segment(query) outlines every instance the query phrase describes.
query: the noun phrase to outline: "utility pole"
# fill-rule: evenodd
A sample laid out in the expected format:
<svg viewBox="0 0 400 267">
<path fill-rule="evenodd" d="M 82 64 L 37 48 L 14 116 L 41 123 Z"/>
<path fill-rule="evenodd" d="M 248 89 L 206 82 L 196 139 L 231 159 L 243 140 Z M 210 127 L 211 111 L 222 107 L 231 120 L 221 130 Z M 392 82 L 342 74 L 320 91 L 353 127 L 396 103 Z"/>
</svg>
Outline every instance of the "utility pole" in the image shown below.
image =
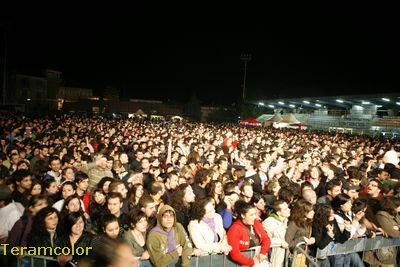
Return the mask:
<svg viewBox="0 0 400 267">
<path fill-rule="evenodd" d="M 244 75 L 243 82 L 242 97 L 243 103 L 245 103 L 246 97 L 246 82 L 247 66 L 247 62 L 251 60 L 252 58 L 251 54 L 241 54 L 240 58 L 244 63 Z"/>
</svg>

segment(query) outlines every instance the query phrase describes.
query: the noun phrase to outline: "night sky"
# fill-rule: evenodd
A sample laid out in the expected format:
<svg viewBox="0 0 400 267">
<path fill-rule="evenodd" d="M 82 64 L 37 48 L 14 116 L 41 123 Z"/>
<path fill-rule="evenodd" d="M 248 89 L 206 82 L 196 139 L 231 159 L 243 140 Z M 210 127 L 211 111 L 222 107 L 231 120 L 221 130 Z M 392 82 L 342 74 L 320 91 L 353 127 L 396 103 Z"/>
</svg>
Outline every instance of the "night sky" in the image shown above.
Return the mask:
<svg viewBox="0 0 400 267">
<path fill-rule="evenodd" d="M 315 96 L 389 92 L 399 92 L 399 20 L 394 7 L 356 7 L 294 7 L 290 10 L 281 8 L 267 8 L 207 9 L 203 8 L 158 10 L 138 6 L 124 14 L 118 12 L 98 13 L 72 12 L 41 14 L 35 12 L 17 13 L 3 17 L 0 24 L 6 26 L 8 34 L 8 70 L 19 73 L 37 75 L 46 67 L 62 71 L 65 85 L 92 88 L 99 95 L 106 86 L 119 88 L 122 98 L 140 98 L 179 101 L 186 101 L 194 92 L 203 103 L 229 104 L 240 98 L 243 75 L 243 65 L 240 59 L 240 53 L 252 53 L 252 59 L 248 64 L 247 88 L 249 99 L 264 99 L 280 97 Z M 5 42 L 1 36 L 1 52 Z"/>
</svg>

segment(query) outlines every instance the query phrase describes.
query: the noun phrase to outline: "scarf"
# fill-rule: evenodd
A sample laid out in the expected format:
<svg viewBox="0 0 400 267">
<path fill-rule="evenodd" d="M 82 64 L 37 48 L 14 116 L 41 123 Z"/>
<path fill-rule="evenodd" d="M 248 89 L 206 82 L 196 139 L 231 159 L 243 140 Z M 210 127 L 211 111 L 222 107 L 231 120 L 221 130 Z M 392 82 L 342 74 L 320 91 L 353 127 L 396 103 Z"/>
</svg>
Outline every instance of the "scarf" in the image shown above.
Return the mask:
<svg viewBox="0 0 400 267">
<path fill-rule="evenodd" d="M 218 242 L 219 238 L 218 237 L 218 233 L 217 235 L 216 228 L 214 218 L 209 218 L 205 217 L 201 220 L 204 222 L 208 225 L 213 232 L 214 236 L 214 242 Z"/>
<path fill-rule="evenodd" d="M 158 226 L 156 226 L 150 231 L 152 232 L 154 231 L 165 235 L 167 236 L 168 248 L 168 253 L 172 252 L 172 251 L 176 250 L 177 245 L 174 236 L 174 230 L 173 228 L 168 232 L 164 230 Z"/>
</svg>

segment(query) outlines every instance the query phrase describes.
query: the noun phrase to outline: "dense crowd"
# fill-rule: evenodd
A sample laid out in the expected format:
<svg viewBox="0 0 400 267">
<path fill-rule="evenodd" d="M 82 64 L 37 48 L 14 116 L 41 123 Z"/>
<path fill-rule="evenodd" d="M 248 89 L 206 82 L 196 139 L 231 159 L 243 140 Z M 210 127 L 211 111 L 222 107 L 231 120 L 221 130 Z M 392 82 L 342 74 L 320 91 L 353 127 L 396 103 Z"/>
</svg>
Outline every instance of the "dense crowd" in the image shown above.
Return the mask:
<svg viewBox="0 0 400 267">
<path fill-rule="evenodd" d="M 373 238 L 378 231 L 389 237 L 400 237 L 399 158 L 399 144 L 395 140 L 322 132 L 254 127 L 242 127 L 232 124 L 214 124 L 123 119 L 112 120 L 99 117 L 83 118 L 71 116 L 40 118 L 30 118 L 9 115 L 0 117 L 0 239 L 6 251 L 15 247 L 92 248 L 87 255 L 61 255 L 56 258 L 61 265 L 67 262 L 85 262 L 93 266 L 114 266 L 148 260 L 156 267 L 179 262 L 183 266 L 190 266 L 191 257 L 217 253 L 226 254 L 239 265 L 256 266 L 270 260 L 272 266 L 283 266 L 286 249 L 292 251 L 299 244 L 312 256 L 332 242 L 341 243 L 364 235 Z M 397 251 L 393 249 L 390 260 L 375 251 L 337 255 L 318 260 L 321 266 L 376 266 L 396 264 Z M 258 246 L 262 247 L 254 258 L 249 258 L 241 251 Z M 297 257 L 298 266 L 306 266 L 305 258 Z"/>
</svg>

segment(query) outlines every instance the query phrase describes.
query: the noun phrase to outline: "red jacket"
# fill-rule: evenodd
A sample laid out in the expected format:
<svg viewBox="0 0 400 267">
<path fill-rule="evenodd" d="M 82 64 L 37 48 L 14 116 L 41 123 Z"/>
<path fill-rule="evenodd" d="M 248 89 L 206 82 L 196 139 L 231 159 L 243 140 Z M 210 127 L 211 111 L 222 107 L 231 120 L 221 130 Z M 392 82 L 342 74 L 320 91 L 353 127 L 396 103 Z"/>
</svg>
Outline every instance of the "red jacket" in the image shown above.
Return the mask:
<svg viewBox="0 0 400 267">
<path fill-rule="evenodd" d="M 248 228 L 243 224 L 242 220 L 236 220 L 229 229 L 227 234 L 228 242 L 232 249 L 229 254 L 232 259 L 240 265 L 252 266 L 254 263 L 253 259 L 247 257 L 241 253 L 241 251 L 249 249 L 250 238 L 248 234 Z M 268 253 L 270 246 L 270 240 L 260 221 L 255 220 L 253 227 L 256 234 L 260 240 L 261 248 L 260 253 L 266 255 Z"/>
</svg>

